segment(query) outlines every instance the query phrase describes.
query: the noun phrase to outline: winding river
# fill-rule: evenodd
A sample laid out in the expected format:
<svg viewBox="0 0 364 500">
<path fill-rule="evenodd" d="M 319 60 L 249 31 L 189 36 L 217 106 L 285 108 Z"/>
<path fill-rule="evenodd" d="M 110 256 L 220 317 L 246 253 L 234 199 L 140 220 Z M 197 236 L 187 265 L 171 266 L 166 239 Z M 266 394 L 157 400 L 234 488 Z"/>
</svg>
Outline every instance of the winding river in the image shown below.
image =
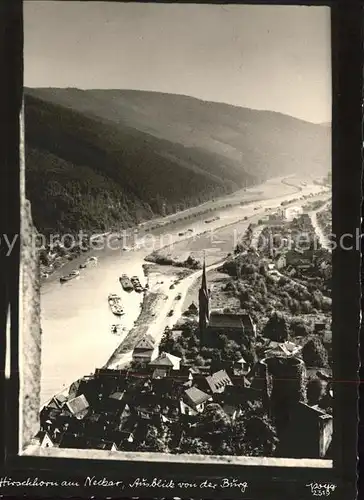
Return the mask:
<svg viewBox="0 0 364 500">
<path fill-rule="evenodd" d="M 297 197 L 300 189 L 279 179 L 273 179 L 262 185 L 233 194 L 230 199 L 233 206 L 220 210 L 212 215 L 201 215 L 189 220 L 182 220 L 175 224 L 161 227 L 147 233 L 138 232 L 139 246 L 126 252 L 122 247 L 136 241 L 136 235 L 130 236 L 127 242 L 120 241 L 113 237 L 109 237 L 109 245 L 105 245 L 101 248 L 68 263 L 49 277 L 42 287 L 41 294 L 41 316 L 43 335 L 42 339 L 41 400 L 42 404 L 80 377 L 93 372 L 107 361 L 120 342 L 120 338 L 110 332 L 111 324 L 121 322 L 127 330 L 131 329 L 140 312 L 142 294 L 124 292 L 117 278 L 124 273 L 130 276 L 138 275 L 143 285 L 145 281 L 142 268 L 146 256 L 153 250 L 165 245 L 181 241 L 192 234 L 197 235 L 210 230 L 217 230 L 240 220 L 263 213 L 268 208 L 276 207 L 284 200 L 288 201 Z M 78 268 L 80 263 L 84 262 L 90 254 L 98 257 L 98 265 L 81 271 L 80 277 L 61 285 L 59 281 L 60 276 Z M 108 293 L 116 293 L 122 296 L 125 314 L 120 321 L 115 318 L 109 308 L 107 300 Z M 319 192 L 323 187 L 312 185 L 305 186 L 298 196 Z M 239 200 L 244 201 L 254 198 L 254 192 L 258 192 L 259 201 L 253 201 L 246 205 L 239 205 Z M 220 218 L 206 225 L 205 220 L 218 214 Z M 176 216 L 171 216 L 159 221 L 166 222 Z M 220 199 L 215 202 L 219 208 Z M 230 198 L 225 197 L 224 202 Z"/>
</svg>

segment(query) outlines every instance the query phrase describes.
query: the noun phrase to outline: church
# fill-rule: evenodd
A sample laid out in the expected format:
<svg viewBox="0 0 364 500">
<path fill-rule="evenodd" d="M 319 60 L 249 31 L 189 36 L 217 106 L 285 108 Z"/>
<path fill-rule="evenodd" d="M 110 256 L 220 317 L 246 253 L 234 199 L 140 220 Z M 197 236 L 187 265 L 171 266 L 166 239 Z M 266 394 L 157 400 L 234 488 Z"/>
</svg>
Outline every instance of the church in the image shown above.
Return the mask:
<svg viewBox="0 0 364 500">
<path fill-rule="evenodd" d="M 241 344 L 245 337 L 256 338 L 256 326 L 248 313 L 227 313 L 216 311 L 210 311 L 210 296 L 207 284 L 205 260 L 203 267 L 201 286 L 199 290 L 199 328 L 201 345 L 214 347 L 217 336 L 220 334 L 226 335 L 229 339 Z"/>
</svg>

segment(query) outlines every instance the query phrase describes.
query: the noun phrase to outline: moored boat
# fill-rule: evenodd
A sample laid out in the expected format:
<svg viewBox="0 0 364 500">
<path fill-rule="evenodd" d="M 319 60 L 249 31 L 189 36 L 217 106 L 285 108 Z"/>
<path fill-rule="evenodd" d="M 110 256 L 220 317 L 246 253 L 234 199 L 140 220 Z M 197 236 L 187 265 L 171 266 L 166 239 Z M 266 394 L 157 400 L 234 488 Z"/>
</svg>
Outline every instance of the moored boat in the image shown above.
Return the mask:
<svg viewBox="0 0 364 500">
<path fill-rule="evenodd" d="M 124 290 L 128 292 L 134 290 L 133 284 L 132 283 L 128 276 L 125 274 L 123 274 L 119 279 L 121 285 Z"/>
<path fill-rule="evenodd" d="M 60 277 L 60 282 L 63 283 L 71 280 L 79 276 L 80 275 L 79 271 L 73 270 L 75 271 L 73 271 L 67 275 Z"/>
<path fill-rule="evenodd" d="M 110 308 L 113 313 L 114 314 L 119 316 L 124 315 L 124 312 L 121 299 L 118 295 L 114 294 L 109 294 L 108 299 L 109 304 Z"/>
<path fill-rule="evenodd" d="M 93 264 L 97 264 L 98 260 L 97 257 L 91 256 L 93 257 L 90 257 L 83 263 L 78 266 L 82 269 L 88 267 L 88 265 Z"/>
<path fill-rule="evenodd" d="M 133 286 L 135 291 L 138 293 L 140 293 L 144 291 L 144 289 L 141 284 L 139 278 L 137 276 L 133 276 L 131 279 L 131 282 Z"/>
<path fill-rule="evenodd" d="M 111 327 L 111 333 L 115 335 L 121 335 L 125 329 L 126 328 L 119 324 L 113 324 Z"/>
</svg>

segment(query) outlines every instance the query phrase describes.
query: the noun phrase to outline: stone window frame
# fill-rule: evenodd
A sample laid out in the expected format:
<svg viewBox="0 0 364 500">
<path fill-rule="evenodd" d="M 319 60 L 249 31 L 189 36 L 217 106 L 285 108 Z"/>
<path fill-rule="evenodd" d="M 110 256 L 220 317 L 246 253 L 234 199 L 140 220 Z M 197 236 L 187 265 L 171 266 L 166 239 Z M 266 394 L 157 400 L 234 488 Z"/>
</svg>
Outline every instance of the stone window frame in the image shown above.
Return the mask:
<svg viewBox="0 0 364 500">
<path fill-rule="evenodd" d="M 167 461 L 178 466 L 183 460 L 185 468 L 191 464 L 200 464 L 201 468 L 224 462 L 229 469 L 235 465 L 248 465 L 268 468 L 268 478 L 275 471 L 282 476 L 282 466 L 295 469 L 303 477 L 323 479 L 321 467 L 327 469 L 329 464 L 324 461 L 311 461 L 309 465 L 303 465 L 302 459 L 293 460 L 246 457 L 232 457 L 227 461 L 220 457 L 167 456 L 163 454 L 134 454 L 128 458 L 123 452 L 83 450 L 37 449 L 27 446 L 38 422 L 38 409 L 40 377 L 35 367 L 39 366 L 41 333 L 39 319 L 39 267 L 27 244 L 33 230 L 29 203 L 25 200 L 24 175 L 24 154 L 21 127 L 23 66 L 22 61 L 23 38 L 22 27 L 22 2 L 17 0 L 1 5 L 2 13 L 0 22 L 5 29 L 0 31 L 0 60 L 6 69 L 1 80 L 0 104 L 1 136 L 4 147 L 0 148 L 0 155 L 5 183 L 0 183 L 0 198 L 7 211 L 5 218 L 4 234 L 21 234 L 21 245 L 18 240 L 10 257 L 1 254 L 1 272 L 5 279 L 1 281 L 1 329 L 8 334 L 1 336 L 1 389 L 5 396 L 5 403 L 0 409 L 6 431 L 1 436 L 2 462 L 11 467 L 57 470 L 61 463 L 73 468 L 75 464 L 83 464 L 86 459 L 100 470 L 105 466 L 107 471 L 110 460 L 125 464 L 135 461 L 148 464 L 151 470 L 157 470 L 151 465 Z M 335 122 L 334 133 L 337 143 L 334 147 L 335 154 L 345 146 L 348 156 L 353 149 L 352 158 L 358 160 L 361 156 L 355 152 L 361 135 L 356 127 L 361 120 L 348 93 L 359 92 L 356 86 L 349 88 L 348 81 L 344 79 L 333 83 L 337 93 L 342 89 L 341 103 L 335 98 L 341 112 Z M 338 58 L 342 61 L 353 61 L 352 47 L 356 48 L 361 25 L 350 37 L 356 19 L 361 12 L 353 6 L 332 8 L 334 33 L 333 44 L 335 48 L 334 71 L 341 76 L 353 69 L 348 62 L 339 70 Z M 339 274 L 340 284 L 354 299 L 359 297 L 360 288 L 355 286 L 360 261 L 346 260 L 340 252 L 335 261 L 344 265 L 346 271 Z M 353 188 L 352 176 L 359 181 L 360 177 L 351 165 L 351 176 L 341 175 L 336 162 L 335 176 L 341 181 L 341 188 L 336 191 L 336 206 L 345 207 L 345 193 Z M 346 301 L 343 306 L 338 305 L 336 316 L 340 327 L 353 326 L 352 313 L 356 317 L 360 309 Z M 345 210 L 351 217 L 350 224 L 336 223 L 337 234 L 343 234 L 346 228 L 360 227 L 355 203 Z M 339 407 L 345 403 L 356 404 L 357 390 L 353 385 L 346 387 L 345 398 L 339 390 Z M 353 428 L 340 423 L 339 445 L 347 440 L 352 443 Z M 347 349 L 347 338 L 336 345 L 336 352 L 342 349 L 347 353 L 355 353 L 352 348 Z M 19 354 L 20 343 L 29 358 L 29 365 L 22 365 Z M 341 117 L 347 126 L 349 114 L 354 123 L 350 135 L 339 122 Z M 340 470 L 344 462 L 354 464 L 351 455 L 343 453 L 339 460 Z M 24 368 L 27 374 L 26 380 L 19 375 Z M 360 201 L 360 181 L 356 199 Z M 354 60 L 360 65 L 361 59 Z M 5 371 L 7 359 L 9 364 Z"/>
</svg>

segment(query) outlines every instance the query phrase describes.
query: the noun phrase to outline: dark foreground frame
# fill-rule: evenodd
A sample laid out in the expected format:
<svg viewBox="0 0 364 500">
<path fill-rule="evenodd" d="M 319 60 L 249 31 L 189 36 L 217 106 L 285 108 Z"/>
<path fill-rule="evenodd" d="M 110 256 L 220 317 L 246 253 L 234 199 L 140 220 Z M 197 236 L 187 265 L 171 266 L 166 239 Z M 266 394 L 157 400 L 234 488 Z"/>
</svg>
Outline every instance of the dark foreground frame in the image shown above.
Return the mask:
<svg viewBox="0 0 364 500">
<path fill-rule="evenodd" d="M 5 248 L 1 245 L 0 318 L 1 346 L 0 389 L 5 401 L 0 406 L 0 420 L 6 423 L 1 435 L 2 478 L 29 482 L 22 487 L 7 487 L 0 483 L 0 494 L 12 495 L 79 497 L 83 496 L 120 497 L 138 496 L 142 497 L 249 498 L 303 498 L 312 496 L 307 483 L 330 483 L 338 486 L 330 497 L 350 500 L 355 498 L 357 445 L 358 343 L 360 300 L 360 256 L 358 251 L 334 250 L 333 258 L 333 341 L 335 392 L 334 425 L 334 455 L 333 468 L 289 466 L 280 468 L 278 461 L 262 459 L 241 464 L 196 462 L 172 462 L 161 456 L 159 461 L 113 459 L 107 452 L 98 452 L 88 459 L 85 454 L 75 452 L 72 458 L 52 457 L 44 453 L 32 457 L 20 452 L 19 427 L 19 286 L 20 246 L 18 241 L 15 249 L 9 257 L 5 257 Z M 339 236 L 345 234 L 356 235 L 360 227 L 362 140 L 362 118 L 363 10 L 359 1 L 338 0 L 327 3 L 332 9 L 333 117 L 333 233 Z M 23 67 L 22 60 L 23 44 L 21 0 L 0 3 L 0 61 L 2 68 L 0 103 L 1 142 L 0 155 L 2 178 L 0 185 L 1 214 L 4 230 L 2 236 L 20 234 L 22 191 L 19 117 L 22 104 Z M 249 484 L 244 494 L 237 488 L 209 488 L 177 487 L 180 481 L 200 485 L 204 478 L 219 485 L 222 478 L 233 478 Z M 126 487 L 85 486 L 85 478 L 93 476 L 98 480 L 123 481 Z M 128 488 L 137 477 L 146 479 L 161 478 L 164 482 L 152 488 Z M 30 485 L 36 477 L 39 481 L 52 481 L 60 486 L 39 487 Z M 10 351 L 10 374 L 5 374 L 5 350 Z M 10 305 L 11 326 L 8 346 L 5 334 Z M 60 487 L 63 481 L 77 481 L 80 486 L 71 485 Z M 177 486 L 172 489 L 167 487 L 169 479 Z M 295 4 L 282 0 L 279 4 Z"/>
</svg>

